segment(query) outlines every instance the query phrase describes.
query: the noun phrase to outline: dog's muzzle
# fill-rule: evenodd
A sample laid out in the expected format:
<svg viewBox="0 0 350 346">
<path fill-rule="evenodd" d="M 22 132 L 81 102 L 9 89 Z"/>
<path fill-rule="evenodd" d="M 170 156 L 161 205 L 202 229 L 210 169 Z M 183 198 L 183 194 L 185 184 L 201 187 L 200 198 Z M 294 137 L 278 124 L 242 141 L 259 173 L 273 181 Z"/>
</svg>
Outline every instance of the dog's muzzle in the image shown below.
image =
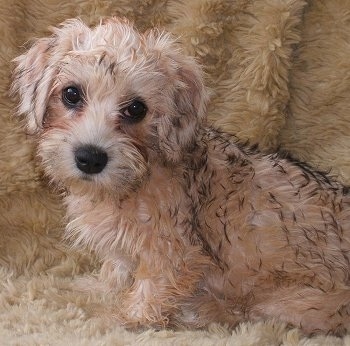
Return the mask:
<svg viewBox="0 0 350 346">
<path fill-rule="evenodd" d="M 97 174 L 103 171 L 103 170 L 107 164 L 108 160 L 108 156 L 106 152 L 99 148 L 95 146 L 91 145 L 87 145 L 77 148 L 74 153 L 76 164 L 79 170 L 87 174 Z"/>
</svg>

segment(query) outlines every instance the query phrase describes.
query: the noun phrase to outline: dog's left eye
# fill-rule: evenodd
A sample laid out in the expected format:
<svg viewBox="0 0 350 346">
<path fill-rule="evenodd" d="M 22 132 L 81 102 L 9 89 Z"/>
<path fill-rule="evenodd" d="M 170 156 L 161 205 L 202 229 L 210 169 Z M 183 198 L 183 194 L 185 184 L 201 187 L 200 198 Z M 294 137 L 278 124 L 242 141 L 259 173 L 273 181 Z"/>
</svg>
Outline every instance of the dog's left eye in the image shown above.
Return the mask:
<svg viewBox="0 0 350 346">
<path fill-rule="evenodd" d="M 130 121 L 138 121 L 142 120 L 145 116 L 148 110 L 147 106 L 141 101 L 139 100 L 135 100 L 130 103 L 128 107 L 124 108 L 122 111 L 124 118 Z"/>
<path fill-rule="evenodd" d="M 63 102 L 66 106 L 70 108 L 74 108 L 81 102 L 82 98 L 80 94 L 80 92 L 78 88 L 73 86 L 70 86 L 62 90 L 62 98 Z"/>
</svg>

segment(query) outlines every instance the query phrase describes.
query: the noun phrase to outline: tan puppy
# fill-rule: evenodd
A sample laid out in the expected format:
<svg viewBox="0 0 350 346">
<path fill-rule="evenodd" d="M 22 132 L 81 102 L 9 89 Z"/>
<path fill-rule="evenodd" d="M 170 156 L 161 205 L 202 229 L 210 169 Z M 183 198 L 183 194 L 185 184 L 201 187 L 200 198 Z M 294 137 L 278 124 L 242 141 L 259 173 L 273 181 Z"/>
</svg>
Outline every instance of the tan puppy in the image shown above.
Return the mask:
<svg viewBox="0 0 350 346">
<path fill-rule="evenodd" d="M 71 20 L 54 29 L 51 37 L 38 39 L 27 52 L 18 58 L 13 88 L 20 96 L 19 113 L 26 114 L 27 128 L 38 140 L 38 155 L 47 174 L 55 184 L 64 189 L 68 220 L 66 234 L 78 246 L 85 246 L 96 252 L 103 263 L 101 277 L 106 289 L 120 292 L 121 308 L 117 318 L 127 326 L 177 326 L 202 327 L 214 321 L 235 325 L 241 321 L 275 317 L 301 328 L 306 332 L 344 333 L 350 326 L 349 310 L 350 296 L 349 278 L 350 198 L 348 189 L 301 164 L 276 156 L 265 156 L 238 143 L 236 139 L 204 124 L 207 96 L 200 69 L 192 58 L 185 56 L 169 35 L 152 30 L 142 35 L 127 21 L 112 18 L 91 29 L 78 20 Z"/>
</svg>

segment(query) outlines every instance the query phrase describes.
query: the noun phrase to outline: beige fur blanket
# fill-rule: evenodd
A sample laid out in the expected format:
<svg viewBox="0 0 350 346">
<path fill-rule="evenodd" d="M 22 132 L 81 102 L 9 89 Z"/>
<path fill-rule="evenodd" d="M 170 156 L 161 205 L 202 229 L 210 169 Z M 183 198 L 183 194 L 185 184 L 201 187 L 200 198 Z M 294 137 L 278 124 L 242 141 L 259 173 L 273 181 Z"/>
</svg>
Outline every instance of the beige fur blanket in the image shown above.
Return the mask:
<svg viewBox="0 0 350 346">
<path fill-rule="evenodd" d="M 209 115 L 212 122 L 267 151 L 281 149 L 321 170 L 329 170 L 343 183 L 350 184 L 350 4 L 347 0 L 203 0 L 16 0 L 0 0 L 0 280 L 0 345 L 267 345 L 350 345 L 350 335 L 341 339 L 323 336 L 306 338 L 296 329 L 289 329 L 278 321 L 269 321 L 255 324 L 243 323 L 232 332 L 223 326 L 213 325 L 207 331 L 145 331 L 141 333 L 130 333 L 115 325 L 107 317 L 111 298 L 92 293 L 88 299 L 81 297 L 72 286 L 73 280 L 97 273 L 99 264 L 88 254 L 70 249 L 68 244 L 62 241 L 64 211 L 59 199 L 47 187 L 35 162 L 32 139 L 23 132 L 13 115 L 16 101 L 10 99 L 9 92 L 12 59 L 23 51 L 23 45 L 32 38 L 45 35 L 49 25 L 56 25 L 66 19 L 78 16 L 89 23 L 94 23 L 102 16 L 110 15 L 125 16 L 133 20 L 142 30 L 154 26 L 164 27 L 179 36 L 189 53 L 195 55 L 202 64 L 207 74 L 207 82 L 213 92 Z"/>
</svg>

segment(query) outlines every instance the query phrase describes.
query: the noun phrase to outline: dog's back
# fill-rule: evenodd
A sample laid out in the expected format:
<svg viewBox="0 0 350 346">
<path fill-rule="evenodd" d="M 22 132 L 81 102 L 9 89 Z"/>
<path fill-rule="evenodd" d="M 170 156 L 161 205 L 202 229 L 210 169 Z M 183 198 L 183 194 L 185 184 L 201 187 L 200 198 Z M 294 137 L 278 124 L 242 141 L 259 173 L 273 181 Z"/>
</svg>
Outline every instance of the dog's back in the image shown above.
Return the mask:
<svg viewBox="0 0 350 346">
<path fill-rule="evenodd" d="M 319 330 L 341 332 L 349 322 L 347 306 L 350 302 L 349 276 L 350 242 L 350 196 L 347 189 L 321 173 L 316 172 L 297 162 L 274 155 L 264 155 L 236 143 L 234 138 L 211 129 L 204 133 L 202 141 L 207 147 L 206 159 L 188 175 L 189 185 L 197 187 L 191 189 L 193 202 L 196 207 L 197 227 L 192 231 L 197 232 L 205 245 L 222 270 L 221 285 L 219 289 L 225 300 L 234 302 L 239 298 L 249 319 L 271 316 L 277 317 L 302 327 L 309 332 Z"/>
</svg>

